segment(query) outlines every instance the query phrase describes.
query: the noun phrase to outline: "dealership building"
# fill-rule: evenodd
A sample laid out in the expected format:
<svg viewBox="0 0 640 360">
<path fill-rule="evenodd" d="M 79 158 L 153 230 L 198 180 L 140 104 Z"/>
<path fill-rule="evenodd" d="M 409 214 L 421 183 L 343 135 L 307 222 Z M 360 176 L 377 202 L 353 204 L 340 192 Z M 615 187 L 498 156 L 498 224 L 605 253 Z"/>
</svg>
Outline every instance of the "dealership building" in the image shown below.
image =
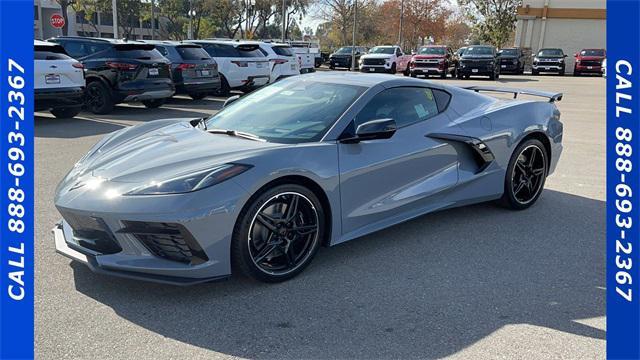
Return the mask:
<svg viewBox="0 0 640 360">
<path fill-rule="evenodd" d="M 522 6 L 518 8 L 515 38 L 515 46 L 528 49 L 535 54 L 540 48 L 561 48 L 568 55 L 566 68 L 569 73 L 573 71 L 574 63 L 574 54 L 585 48 L 606 48 L 606 0 L 523 0 Z"/>
<path fill-rule="evenodd" d="M 86 19 L 83 13 L 74 11 L 73 7 L 69 6 L 67 11 L 68 13 L 68 36 L 89 36 L 110 38 L 114 38 L 113 23 L 113 14 L 105 12 L 95 13 L 91 19 Z M 54 0 L 34 0 L 34 34 L 35 38 L 44 39 L 62 35 L 62 30 L 53 26 L 51 22 L 52 17 L 58 16 L 62 15 L 61 6 Z M 151 39 L 151 23 L 136 17 L 132 17 L 129 21 L 128 28 L 131 28 L 132 38 L 139 39 Z M 156 36 L 159 33 L 158 28 L 158 19 L 156 19 Z M 159 18 L 160 22 L 167 21 L 163 18 Z"/>
</svg>

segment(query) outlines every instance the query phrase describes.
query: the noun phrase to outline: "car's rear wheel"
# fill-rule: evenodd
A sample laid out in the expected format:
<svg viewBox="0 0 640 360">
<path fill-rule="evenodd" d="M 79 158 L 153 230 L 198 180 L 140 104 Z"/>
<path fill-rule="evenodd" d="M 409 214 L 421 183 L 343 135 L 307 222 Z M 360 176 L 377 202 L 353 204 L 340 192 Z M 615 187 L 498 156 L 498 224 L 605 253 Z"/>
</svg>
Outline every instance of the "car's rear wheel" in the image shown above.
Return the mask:
<svg viewBox="0 0 640 360">
<path fill-rule="evenodd" d="M 86 106 L 88 110 L 96 114 L 107 114 L 113 110 L 114 103 L 111 97 L 110 91 L 105 85 L 98 81 L 92 81 L 87 85 L 86 90 Z"/>
<path fill-rule="evenodd" d="M 532 75 L 536 76 L 540 74 L 539 73 L 537 70 L 532 70 Z"/>
<path fill-rule="evenodd" d="M 265 282 L 278 282 L 287 280 L 299 274 L 311 261 L 317 251 L 324 236 L 325 224 L 324 210 L 321 203 L 313 192 L 302 186 L 295 184 L 287 184 L 274 187 L 255 197 L 241 212 L 233 233 L 231 254 L 233 267 L 251 278 Z"/>
<path fill-rule="evenodd" d="M 161 106 L 166 102 L 166 98 L 162 98 L 164 99 L 158 99 L 146 100 L 142 101 L 142 103 L 145 107 L 150 108 L 157 108 Z"/>
<path fill-rule="evenodd" d="M 56 118 L 60 118 L 64 119 L 68 118 L 72 118 L 79 114 L 81 110 L 81 107 L 69 107 L 65 108 L 56 108 L 51 110 L 51 112 Z"/>
<path fill-rule="evenodd" d="M 518 146 L 513 154 L 506 172 L 504 193 L 501 199 L 501 203 L 507 207 L 516 210 L 526 209 L 535 203 L 541 194 L 543 189 L 548 171 L 548 155 L 543 144 L 539 140 L 533 139 L 529 139 Z"/>
</svg>

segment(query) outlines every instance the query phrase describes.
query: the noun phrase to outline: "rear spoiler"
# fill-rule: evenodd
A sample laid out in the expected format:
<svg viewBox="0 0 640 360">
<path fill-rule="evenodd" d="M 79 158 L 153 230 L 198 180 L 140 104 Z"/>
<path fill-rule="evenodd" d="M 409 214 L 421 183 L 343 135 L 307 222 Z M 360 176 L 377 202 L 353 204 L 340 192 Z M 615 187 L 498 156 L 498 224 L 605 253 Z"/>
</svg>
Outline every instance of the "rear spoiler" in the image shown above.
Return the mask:
<svg viewBox="0 0 640 360">
<path fill-rule="evenodd" d="M 516 99 L 519 94 L 543 97 L 548 98 L 550 103 L 562 100 L 563 94 L 561 93 L 556 93 L 534 90 L 519 89 L 515 88 L 510 88 L 491 86 L 469 86 L 467 87 L 463 87 L 464 89 L 471 90 L 477 92 L 482 92 L 480 91 L 488 92 L 513 93 L 514 97 L 512 98 Z"/>
</svg>

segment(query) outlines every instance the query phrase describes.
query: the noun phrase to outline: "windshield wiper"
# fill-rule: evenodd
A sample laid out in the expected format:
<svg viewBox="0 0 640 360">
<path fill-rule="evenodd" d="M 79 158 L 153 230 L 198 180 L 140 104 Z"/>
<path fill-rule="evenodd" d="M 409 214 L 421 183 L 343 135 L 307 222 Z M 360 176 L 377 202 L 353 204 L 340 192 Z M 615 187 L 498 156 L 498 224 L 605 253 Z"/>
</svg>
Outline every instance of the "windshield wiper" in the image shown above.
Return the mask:
<svg viewBox="0 0 640 360">
<path fill-rule="evenodd" d="M 220 129 L 208 129 L 210 130 L 205 130 L 210 133 L 221 134 L 225 134 L 231 136 L 243 138 L 256 141 L 266 142 L 266 140 L 261 138 L 257 135 L 246 132 L 238 131 L 234 130 Z"/>
</svg>

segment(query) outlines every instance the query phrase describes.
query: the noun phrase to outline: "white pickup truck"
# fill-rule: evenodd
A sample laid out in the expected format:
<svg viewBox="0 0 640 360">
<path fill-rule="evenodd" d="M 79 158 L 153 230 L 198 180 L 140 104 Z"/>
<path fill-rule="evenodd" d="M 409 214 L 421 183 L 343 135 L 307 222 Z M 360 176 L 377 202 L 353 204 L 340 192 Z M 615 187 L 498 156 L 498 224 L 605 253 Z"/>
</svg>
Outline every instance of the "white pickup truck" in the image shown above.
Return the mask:
<svg viewBox="0 0 640 360">
<path fill-rule="evenodd" d="M 315 55 L 312 51 L 311 43 L 303 41 L 290 41 L 289 43 L 291 47 L 292 52 L 296 54 L 298 60 L 300 72 L 302 74 L 315 71 Z"/>
<path fill-rule="evenodd" d="M 360 56 L 359 65 L 360 72 L 383 72 L 392 73 L 401 72 L 407 76 L 409 73 L 409 66 L 412 55 L 405 55 L 401 48 L 398 46 L 377 46 L 369 50 L 368 54 Z"/>
</svg>

